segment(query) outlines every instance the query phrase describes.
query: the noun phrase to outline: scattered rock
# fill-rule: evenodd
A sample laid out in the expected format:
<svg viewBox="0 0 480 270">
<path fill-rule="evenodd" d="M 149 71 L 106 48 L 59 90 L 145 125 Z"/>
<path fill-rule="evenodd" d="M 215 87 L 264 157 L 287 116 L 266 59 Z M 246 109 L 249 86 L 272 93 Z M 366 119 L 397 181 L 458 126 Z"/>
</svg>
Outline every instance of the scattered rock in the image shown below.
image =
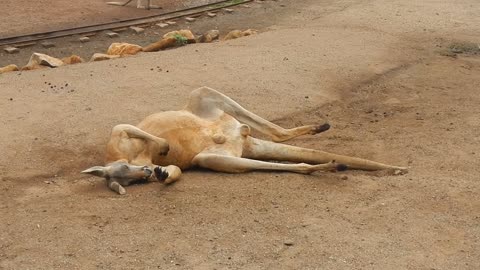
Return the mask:
<svg viewBox="0 0 480 270">
<path fill-rule="evenodd" d="M 85 36 L 84 37 L 80 37 L 79 40 L 80 42 L 85 43 L 90 41 L 90 38 Z"/>
<path fill-rule="evenodd" d="M 174 21 L 167 21 L 166 23 L 169 25 L 175 25 L 178 24 Z"/>
<path fill-rule="evenodd" d="M 341 180 L 348 180 L 348 176 L 345 175 L 341 177 Z"/>
<path fill-rule="evenodd" d="M 121 57 L 119 56 L 121 55 L 111 55 L 100 53 L 96 53 L 91 57 L 90 62 L 97 61 L 101 61 L 108 60 Z"/>
<path fill-rule="evenodd" d="M 168 37 L 170 38 L 164 38 L 143 48 L 143 51 L 146 52 L 154 52 L 166 49 L 172 47 L 176 46 L 177 42 L 177 39 L 173 37 Z"/>
<path fill-rule="evenodd" d="M 18 53 L 20 50 L 18 48 L 10 46 L 8 46 L 4 48 L 4 51 L 10 54 Z"/>
<path fill-rule="evenodd" d="M 208 12 L 207 15 L 207 16 L 212 18 L 216 16 L 217 14 L 212 12 Z"/>
<path fill-rule="evenodd" d="M 142 51 L 142 47 L 138 45 L 134 44 L 124 43 L 112 43 L 108 49 L 107 52 L 108 55 L 117 55 L 121 56 L 134 55 Z"/>
<path fill-rule="evenodd" d="M 19 70 L 18 66 L 14 65 L 15 64 L 11 64 L 0 68 L 0 74 L 8 72 L 17 71 Z"/>
<path fill-rule="evenodd" d="M 225 36 L 223 40 L 229 40 L 238 38 L 255 34 L 259 33 L 257 32 L 259 31 L 252 29 L 248 29 L 244 31 L 238 30 L 234 30 L 230 32 Z"/>
<path fill-rule="evenodd" d="M 134 31 L 136 34 L 140 34 L 144 32 L 145 30 L 144 28 L 133 26 L 131 26 L 130 29 Z"/>
<path fill-rule="evenodd" d="M 228 13 L 231 13 L 235 10 L 228 8 L 227 8 L 223 9 L 223 10 Z"/>
<path fill-rule="evenodd" d="M 41 43 L 41 46 L 45 48 L 50 48 L 55 47 L 55 44 L 53 42 L 45 41 Z"/>
<path fill-rule="evenodd" d="M 195 43 L 196 41 L 194 34 L 189 30 L 185 29 L 182 29 L 182 30 L 167 32 L 163 37 L 164 39 L 167 38 L 173 37 L 180 36 L 186 39 L 187 43 Z"/>
<path fill-rule="evenodd" d="M 293 246 L 294 244 L 295 243 L 291 240 L 286 240 L 285 242 L 284 240 L 284 245 L 289 246 Z"/>
<path fill-rule="evenodd" d="M 184 19 L 188 22 L 193 22 L 197 19 L 192 17 L 191 17 L 187 17 Z"/>
<path fill-rule="evenodd" d="M 246 8 L 250 8 L 250 5 L 246 4 L 243 4 L 242 7 Z"/>
<path fill-rule="evenodd" d="M 115 32 L 109 31 L 111 32 L 107 32 L 106 35 L 107 36 L 111 38 L 119 37 L 119 34 Z"/>
<path fill-rule="evenodd" d="M 83 63 L 84 61 L 80 56 L 74 55 L 72 55 L 69 57 L 62 58 L 63 63 L 69 65 L 74 64 Z"/>
<path fill-rule="evenodd" d="M 45 54 L 37 53 L 33 53 L 29 61 L 26 66 L 23 67 L 22 70 L 30 70 L 37 69 L 43 67 L 48 67 L 55 68 L 64 65 L 63 61 L 57 58 L 52 57 Z"/>
<path fill-rule="evenodd" d="M 155 25 L 159 26 L 161 28 L 165 28 L 169 26 L 169 24 L 165 23 L 159 23 Z"/>
<path fill-rule="evenodd" d="M 210 30 L 206 32 L 198 38 L 198 42 L 203 43 L 209 43 L 213 41 L 218 39 L 219 37 L 219 30 Z"/>
</svg>

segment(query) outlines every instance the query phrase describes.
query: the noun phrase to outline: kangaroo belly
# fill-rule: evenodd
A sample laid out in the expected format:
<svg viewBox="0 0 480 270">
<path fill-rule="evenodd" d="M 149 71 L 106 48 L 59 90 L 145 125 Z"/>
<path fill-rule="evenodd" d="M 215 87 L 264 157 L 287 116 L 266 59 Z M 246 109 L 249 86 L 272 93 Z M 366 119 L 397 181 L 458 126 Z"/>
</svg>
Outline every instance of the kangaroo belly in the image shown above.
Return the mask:
<svg viewBox="0 0 480 270">
<path fill-rule="evenodd" d="M 216 119 L 204 119 L 185 111 L 165 112 L 152 115 L 147 118 L 137 126 L 147 132 L 155 136 L 166 139 L 170 147 L 170 151 L 166 156 L 156 155 L 152 156 L 152 163 L 163 166 L 175 165 L 183 169 L 191 167 L 193 158 L 198 154 L 202 152 L 209 152 L 239 157 L 242 155 L 244 138 L 246 137 L 245 130 L 245 125 L 240 124 L 236 119 L 225 113 L 220 117 Z"/>
</svg>

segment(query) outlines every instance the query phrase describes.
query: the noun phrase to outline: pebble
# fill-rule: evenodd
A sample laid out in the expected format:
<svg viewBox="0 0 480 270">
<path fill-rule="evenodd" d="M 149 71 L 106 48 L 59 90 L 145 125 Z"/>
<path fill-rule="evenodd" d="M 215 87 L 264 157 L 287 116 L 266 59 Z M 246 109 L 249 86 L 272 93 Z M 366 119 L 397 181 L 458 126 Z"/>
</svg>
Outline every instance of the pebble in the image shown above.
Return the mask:
<svg viewBox="0 0 480 270">
<path fill-rule="evenodd" d="M 187 17 L 184 19 L 188 22 L 194 22 L 196 19 L 192 17 Z"/>
<path fill-rule="evenodd" d="M 115 32 L 107 32 L 106 35 L 111 38 L 118 37 L 119 37 L 119 34 Z"/>
<path fill-rule="evenodd" d="M 167 21 L 166 23 L 169 25 L 175 25 L 178 24 L 174 21 Z"/>
<path fill-rule="evenodd" d="M 140 34 L 144 32 L 145 30 L 144 28 L 133 26 L 131 26 L 130 29 L 134 31 L 136 34 Z"/>
<path fill-rule="evenodd" d="M 88 37 L 83 36 L 85 37 L 80 37 L 79 40 L 80 42 L 85 43 L 90 41 L 90 38 Z"/>
<path fill-rule="evenodd" d="M 5 46 L 4 51 L 10 54 L 18 53 L 20 50 L 18 48 L 9 46 L 7 47 L 6 48 Z"/>
<path fill-rule="evenodd" d="M 160 28 L 164 28 L 169 26 L 169 24 L 165 23 L 159 23 L 155 25 L 159 26 Z"/>
<path fill-rule="evenodd" d="M 341 177 L 341 180 L 348 180 L 348 176 L 345 175 Z"/>
<path fill-rule="evenodd" d="M 225 8 L 224 11 L 230 13 L 231 13 L 235 10 L 229 8 Z"/>
<path fill-rule="evenodd" d="M 216 13 L 210 12 L 209 13 L 208 11 L 207 16 L 212 18 L 216 16 Z"/>
<path fill-rule="evenodd" d="M 41 46 L 44 48 L 50 48 L 55 47 L 55 44 L 51 42 L 47 41 L 45 41 L 41 43 Z"/>
<path fill-rule="evenodd" d="M 289 246 L 293 246 L 294 244 L 295 243 L 291 240 L 286 240 L 285 242 L 284 240 L 284 245 Z"/>
</svg>

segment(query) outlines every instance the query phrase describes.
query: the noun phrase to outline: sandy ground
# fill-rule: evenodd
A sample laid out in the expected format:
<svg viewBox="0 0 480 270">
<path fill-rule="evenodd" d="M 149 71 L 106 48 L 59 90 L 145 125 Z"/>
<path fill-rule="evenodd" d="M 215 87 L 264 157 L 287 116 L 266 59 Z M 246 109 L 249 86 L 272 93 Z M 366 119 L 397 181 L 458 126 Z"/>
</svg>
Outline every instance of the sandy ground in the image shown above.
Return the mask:
<svg viewBox="0 0 480 270">
<path fill-rule="evenodd" d="M 226 42 L 186 46 L 178 49 L 106 62 L 81 64 L 49 70 L 4 74 L 0 76 L 1 99 L 0 168 L 0 268 L 11 269 L 480 269 L 480 192 L 478 159 L 480 138 L 480 57 L 465 53 L 447 57 L 444 49 L 452 43 L 478 42 L 480 9 L 475 0 L 461 2 L 398 0 L 291 1 L 272 2 L 269 9 L 258 8 L 226 19 L 225 28 L 233 18 L 242 18 L 263 31 L 259 35 Z M 257 172 L 235 175 L 192 170 L 185 173 L 182 180 L 170 187 L 155 183 L 128 187 L 126 197 L 109 191 L 101 179 L 80 175 L 79 170 L 102 163 L 102 154 L 112 126 L 119 123 L 135 124 L 150 113 L 178 108 L 183 105 L 189 92 L 203 84 L 222 91 L 256 113 L 285 127 L 311 123 L 326 117 L 334 128 L 325 134 L 294 139 L 291 144 L 358 156 L 412 168 L 408 174 L 399 176 L 357 171 L 308 175 Z M 256 16 L 260 9 L 266 16 Z"/>
</svg>

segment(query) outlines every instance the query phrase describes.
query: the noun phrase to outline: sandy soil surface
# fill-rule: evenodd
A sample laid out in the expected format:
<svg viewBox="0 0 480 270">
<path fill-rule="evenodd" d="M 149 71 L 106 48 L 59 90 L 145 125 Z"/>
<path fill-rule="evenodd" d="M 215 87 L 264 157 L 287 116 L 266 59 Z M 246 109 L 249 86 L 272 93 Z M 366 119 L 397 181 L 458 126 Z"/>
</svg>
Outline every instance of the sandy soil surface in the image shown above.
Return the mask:
<svg viewBox="0 0 480 270">
<path fill-rule="evenodd" d="M 446 54 L 446 48 L 455 42 L 461 53 L 462 44 L 478 43 L 480 7 L 472 0 L 450 3 L 437 1 L 394 0 L 286 1 L 259 4 L 248 11 L 218 19 L 220 29 L 227 29 L 243 19 L 243 28 L 258 27 L 262 34 L 226 42 L 192 45 L 173 50 L 98 63 L 88 63 L 47 70 L 0 75 L 1 100 L 0 167 L 0 268 L 7 269 L 464 269 L 480 269 L 480 172 L 478 161 L 480 137 L 480 57 L 474 53 Z M 127 196 L 120 196 L 107 189 L 103 180 L 78 174 L 82 169 L 100 164 L 111 127 L 120 123 L 134 124 L 150 113 L 182 107 L 190 91 L 203 85 L 213 87 L 232 97 L 249 109 L 282 126 L 291 127 L 327 118 L 333 127 L 328 133 L 294 139 L 291 144 L 362 157 L 411 168 L 408 174 L 397 176 L 380 173 L 351 171 L 308 175 L 256 172 L 236 175 L 193 170 L 185 173 L 182 180 L 170 186 L 155 183 L 127 187 Z M 212 22 L 200 21 L 191 28 Z"/>
<path fill-rule="evenodd" d="M 0 37 L 14 36 L 22 34 L 28 34 L 69 28 L 71 27 L 86 26 L 95 24 L 112 22 L 127 19 L 163 13 L 189 7 L 218 2 L 218 0 L 184 0 L 180 1 L 172 0 L 152 0 L 152 4 L 163 8 L 147 10 L 136 8 L 137 0 L 134 0 L 125 7 L 109 5 L 106 2 L 127 2 L 127 0 L 83 0 L 79 1 L 67 0 L 5 0 L 1 2 L 0 13 Z"/>
</svg>

